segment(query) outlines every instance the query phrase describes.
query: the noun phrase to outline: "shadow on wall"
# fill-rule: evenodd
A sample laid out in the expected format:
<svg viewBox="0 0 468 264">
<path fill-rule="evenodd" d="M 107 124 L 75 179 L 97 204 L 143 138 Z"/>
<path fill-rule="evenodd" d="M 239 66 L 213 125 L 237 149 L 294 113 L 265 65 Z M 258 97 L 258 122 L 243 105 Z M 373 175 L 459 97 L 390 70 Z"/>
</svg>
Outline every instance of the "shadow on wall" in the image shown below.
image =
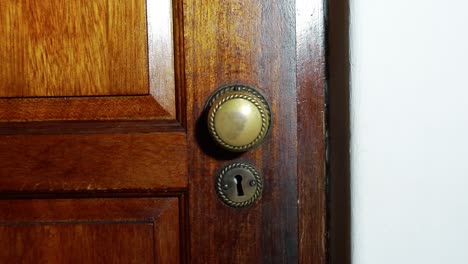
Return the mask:
<svg viewBox="0 0 468 264">
<path fill-rule="evenodd" d="M 351 264 L 351 211 L 350 207 L 351 203 L 350 186 L 350 156 L 349 152 L 350 126 L 350 114 L 349 101 L 350 89 L 349 85 L 350 77 L 349 50 L 349 0 L 342 1 L 328 1 L 328 116 L 329 138 L 329 164 L 328 162 L 329 179 L 329 264 Z"/>
</svg>

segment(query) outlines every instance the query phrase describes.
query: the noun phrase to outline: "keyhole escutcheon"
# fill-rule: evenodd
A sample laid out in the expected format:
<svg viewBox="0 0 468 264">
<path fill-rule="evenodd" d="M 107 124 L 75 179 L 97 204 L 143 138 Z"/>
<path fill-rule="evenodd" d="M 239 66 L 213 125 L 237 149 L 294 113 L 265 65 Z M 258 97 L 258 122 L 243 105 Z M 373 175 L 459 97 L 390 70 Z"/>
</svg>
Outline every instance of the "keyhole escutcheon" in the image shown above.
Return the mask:
<svg viewBox="0 0 468 264">
<path fill-rule="evenodd" d="M 261 196 L 263 189 L 263 181 L 261 176 L 255 168 L 251 165 L 243 163 L 232 163 L 227 165 L 221 170 L 216 179 L 215 186 L 218 196 L 227 206 L 240 208 L 247 207 L 255 203 Z"/>
</svg>

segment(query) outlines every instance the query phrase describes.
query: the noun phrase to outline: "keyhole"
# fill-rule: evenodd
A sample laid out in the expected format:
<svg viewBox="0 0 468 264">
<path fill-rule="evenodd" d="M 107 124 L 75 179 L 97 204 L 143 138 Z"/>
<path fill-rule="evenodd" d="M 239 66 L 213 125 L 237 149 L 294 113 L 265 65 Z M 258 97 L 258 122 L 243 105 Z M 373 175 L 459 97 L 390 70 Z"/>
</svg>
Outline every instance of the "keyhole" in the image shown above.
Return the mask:
<svg viewBox="0 0 468 264">
<path fill-rule="evenodd" d="M 243 190 L 242 183 L 243 177 L 240 175 L 236 175 L 234 178 L 235 184 L 236 182 L 237 190 L 237 195 L 240 196 L 244 196 L 244 192 Z"/>
</svg>

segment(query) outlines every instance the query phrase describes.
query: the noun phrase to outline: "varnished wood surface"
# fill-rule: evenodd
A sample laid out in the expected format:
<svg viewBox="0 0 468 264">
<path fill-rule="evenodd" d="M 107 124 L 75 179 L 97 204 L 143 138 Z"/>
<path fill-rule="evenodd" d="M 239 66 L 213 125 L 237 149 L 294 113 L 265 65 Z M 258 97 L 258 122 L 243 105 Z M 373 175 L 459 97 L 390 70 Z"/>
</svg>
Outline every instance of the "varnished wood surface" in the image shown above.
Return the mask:
<svg viewBox="0 0 468 264">
<path fill-rule="evenodd" d="M 90 57 L 70 50 L 82 64 L 86 64 L 86 70 L 100 78 L 111 78 L 113 83 L 105 83 L 82 76 L 68 76 L 72 82 L 82 82 L 87 80 L 93 83 L 84 88 L 85 93 L 78 91 L 69 94 L 67 86 L 59 87 L 60 94 L 39 94 L 26 87 L 29 94 L 17 95 L 29 98 L 0 98 L 0 134 L 23 133 L 21 134 L 114 132 L 131 131 L 173 131 L 174 123 L 182 124 L 176 130 L 185 126 L 184 67 L 181 0 L 148 1 L 136 0 L 122 2 L 107 0 L 96 3 L 88 3 L 71 12 L 70 7 L 58 12 L 57 16 L 63 16 L 67 12 L 77 16 L 82 13 L 92 13 L 97 22 L 107 26 L 101 30 L 110 30 L 111 24 L 118 29 L 104 35 L 94 37 L 118 48 L 122 46 L 125 50 L 110 57 L 106 55 L 109 51 L 107 46 L 89 51 L 95 56 L 106 56 L 111 60 L 108 64 L 121 71 L 129 71 L 133 79 L 124 74 L 109 70 L 103 73 L 99 63 L 90 62 Z M 1 92 L 17 89 L 19 85 L 10 85 L 10 79 L 15 78 L 23 83 L 28 80 L 22 75 L 12 68 L 23 62 L 16 57 L 21 55 L 19 51 L 1 53 L 7 47 L 14 46 L 19 49 L 18 43 L 14 43 L 15 39 L 10 37 L 0 39 L 0 55 L 9 63 L 3 63 L 0 69 L 0 97 L 4 96 Z M 0 3 L 3 7 L 2 11 L 10 15 L 3 19 L 10 19 L 29 5 L 39 5 L 40 10 L 53 8 L 47 3 L 12 4 L 12 0 Z M 80 19 L 72 16 L 60 28 L 48 29 L 44 23 L 37 25 L 38 29 L 42 27 L 45 31 L 67 29 L 77 23 L 81 25 Z M 138 62 L 131 62 L 126 52 L 134 53 L 141 47 L 149 54 L 133 58 Z M 52 44 L 67 41 L 67 34 L 62 38 L 56 34 L 52 36 L 45 35 L 44 38 L 57 38 Z M 47 83 L 40 83 L 35 79 L 31 81 L 47 90 L 54 87 Z M 15 27 L 27 28 L 29 24 L 16 21 Z M 126 96 L 91 96 L 103 94 L 129 94 Z M 0 26 L 0 34 L 9 27 L 8 22 Z M 47 82 L 56 82 L 53 76 L 43 76 Z M 37 97 L 45 96 L 79 95 L 74 97 Z M 123 30 L 137 31 L 129 35 L 122 34 Z M 73 0 L 68 5 L 76 5 L 79 0 Z M 92 87 L 97 87 L 98 92 L 89 92 Z M 65 78 L 66 74 L 65 69 L 59 76 Z M 136 91 L 143 85 L 146 90 Z M 76 66 L 68 63 L 65 68 Z M 18 34 L 10 31 L 3 34 Z M 97 35 L 92 32 L 85 32 L 89 35 Z M 124 63 L 125 67 L 120 67 L 118 63 Z M 55 19 L 52 12 L 50 19 Z M 126 83 L 119 81 L 124 78 Z M 139 27 L 142 22 L 144 28 Z M 149 94 L 144 96 L 135 94 Z M 110 36 L 116 39 L 109 40 Z"/>
<path fill-rule="evenodd" d="M 144 189 L 158 189 L 185 188 L 187 184 L 187 147 L 184 133 L 159 133 L 145 134 L 132 133 L 128 134 L 40 135 L 0 136 L 0 192 L 65 191 L 71 190 L 75 191 Z"/>
<path fill-rule="evenodd" d="M 187 140 L 184 132 L 185 100 L 182 37 L 182 6 L 180 1 L 150 1 L 146 18 L 139 8 L 145 6 L 145 1 L 108 1 L 85 3 L 98 8 L 91 11 L 86 4 L 75 10 L 58 10 L 73 16 L 83 12 L 100 12 L 102 6 L 119 5 L 132 8 L 111 8 L 121 20 L 114 22 L 143 34 L 144 38 L 132 38 L 136 43 L 110 43 L 132 49 L 147 47 L 150 62 L 144 57 L 137 59 L 145 65 L 146 75 L 137 73 L 139 66 L 127 61 L 130 69 L 137 75 L 127 96 L 79 96 L 100 94 L 70 94 L 76 97 L 53 98 L 56 94 L 20 95 L 27 98 L 0 98 L 0 151 L 0 245 L 6 239 L 9 243 L 16 238 L 23 239 L 0 250 L 0 262 L 18 263 L 104 263 L 187 263 L 187 211 L 185 194 L 188 185 Z M 146 197 L 154 195 L 164 197 L 158 199 L 171 202 L 151 205 L 145 202 Z M 126 16 L 129 11 L 143 17 L 145 29 L 132 22 L 133 15 Z M 139 82 L 148 82 L 145 92 L 135 92 Z M 103 196 L 122 201 L 116 204 L 101 202 Z M 112 78 L 127 78 L 118 73 L 111 72 Z M 88 70 L 99 69 L 100 64 L 92 64 Z M 71 76 L 73 82 L 79 82 L 81 76 Z M 91 55 L 98 55 L 104 51 L 98 49 Z M 117 40 L 126 40 L 124 36 L 117 36 Z M 86 54 L 78 54 L 86 62 Z M 105 77 L 97 70 L 98 78 Z M 104 89 L 105 84 L 94 82 Z M 146 38 L 146 23 L 148 23 L 148 35 Z M 46 2 L 42 8 L 50 8 Z"/>
<path fill-rule="evenodd" d="M 101 198 L 97 197 L 84 199 L 66 199 L 0 200 L 0 242 L 2 246 L 0 253 L 0 262 L 5 263 L 163 263 L 180 263 L 180 223 L 184 220 L 179 218 L 179 202 L 177 197 L 155 198 Z"/>
<path fill-rule="evenodd" d="M 2 63 L 0 70 L 0 97 L 68 96 L 117 95 L 148 94 L 148 63 L 145 0 L 117 1 L 88 1 L 78 0 L 66 1 L 54 0 L 50 1 L 4 0 L 0 2 L 0 56 Z"/>
<path fill-rule="evenodd" d="M 146 1 L 147 8 L 148 40 L 150 83 L 150 94 L 156 97 L 159 103 L 171 116 L 175 116 L 176 112 L 176 106 L 175 102 L 176 94 L 176 82 L 178 82 L 175 77 L 175 62 L 179 63 L 175 58 L 175 45 L 179 45 L 178 40 L 174 34 L 174 21 L 173 16 L 177 17 L 179 14 L 173 11 L 173 0 L 162 0 L 152 1 Z M 179 0 L 174 1 L 176 5 Z"/>
<path fill-rule="evenodd" d="M 0 99 L 0 122 L 30 122 L 47 121 L 96 120 L 137 120 L 160 119 L 168 119 L 172 116 L 151 96 L 117 96 L 115 97 L 80 97 L 58 98 L 33 98 L 11 99 Z"/>
<path fill-rule="evenodd" d="M 290 1 L 216 1 L 212 2 L 188 0 L 184 2 L 185 19 L 186 79 L 189 117 L 188 126 L 189 140 L 195 142 L 190 147 L 190 207 L 191 263 L 298 263 L 297 174 L 297 142 L 295 34 L 295 4 Z M 261 147 L 245 154 L 233 155 L 217 149 L 205 130 L 206 121 L 201 118 L 205 101 L 211 92 L 221 85 L 238 82 L 255 86 L 262 90 L 271 103 L 273 115 L 272 132 Z M 259 202 L 250 208 L 242 209 L 229 208 L 217 199 L 213 186 L 214 177 L 222 166 L 233 161 L 250 162 L 262 173 L 265 181 L 263 196 Z"/>
<path fill-rule="evenodd" d="M 178 202 L 182 205 L 183 201 L 170 200 L 166 198 L 166 205 L 163 209 L 164 211 L 160 214 L 159 214 L 154 226 L 154 256 L 155 258 L 153 263 L 160 263 L 175 264 L 186 263 L 187 250 L 185 247 L 187 238 L 183 229 L 185 228 L 187 221 L 183 212 L 185 208 L 181 208 L 178 206 Z"/>
<path fill-rule="evenodd" d="M 154 263 L 151 236 L 153 228 L 150 223 L 142 224 L 120 223 L 122 224 L 100 224 L 46 225 L 0 226 L 0 235 L 3 247 L 0 259 L 3 263 L 97 263 Z"/>
<path fill-rule="evenodd" d="M 297 80 L 298 142 L 297 146 L 298 156 L 298 178 L 299 224 L 299 264 L 323 264 L 327 263 L 327 214 L 326 157 L 326 107 L 325 89 L 326 83 L 325 32 L 325 16 L 324 2 L 316 0 L 296 0 L 296 8 Z"/>
<path fill-rule="evenodd" d="M 122 195 L 122 201 L 153 194 L 170 197 L 172 192 L 188 192 L 188 207 L 182 202 L 158 217 L 162 221 L 153 232 L 154 237 L 164 237 L 169 241 L 181 240 L 168 248 L 156 240 L 153 247 L 158 263 L 325 263 L 325 242 L 324 113 L 323 5 L 315 0 L 311 10 L 305 0 L 292 1 L 222 1 L 180 0 L 165 2 L 164 6 L 172 6 L 172 33 L 168 24 L 162 25 L 163 31 L 157 34 L 154 22 L 148 22 L 148 40 L 151 95 L 130 98 L 155 98 L 156 106 L 147 105 L 143 102 L 128 104 L 110 102 L 118 97 L 59 98 L 3 99 L 0 103 L 11 104 L 9 109 L 21 106 L 23 115 L 12 112 L 3 117 L 9 122 L 0 123 L 0 148 L 0 198 L 9 201 L 15 198 L 22 201 L 26 218 L 51 211 L 58 200 L 70 199 L 74 202 L 90 199 L 98 193 L 111 197 Z M 203 108 L 208 95 L 218 87 L 228 83 L 245 83 L 259 88 L 270 101 L 273 114 L 272 131 L 261 147 L 245 154 L 231 154 L 217 148 L 207 133 Z M 233 161 L 253 164 L 263 175 L 265 183 L 262 199 L 249 209 L 231 209 L 218 200 L 213 187 L 215 175 L 222 166 Z M 159 52 L 171 46 L 166 42 L 159 46 L 158 41 L 173 33 L 175 68 L 157 67 L 156 57 L 166 60 L 171 56 L 154 56 L 154 52 Z M 138 228 L 122 226 L 124 233 L 131 233 L 128 238 L 146 250 L 146 241 L 137 238 L 148 230 L 137 224 Z M 153 133 L 161 120 L 178 127 L 178 132 Z M 106 225 L 93 227 L 87 234 L 112 234 L 116 231 Z M 169 79 L 159 79 L 165 72 L 174 75 L 174 87 L 164 86 Z M 40 236 L 46 234 L 41 228 L 16 231 Z M 76 233 L 76 226 L 59 230 L 68 238 Z M 301 15 L 312 24 L 303 25 L 295 13 L 299 9 L 305 12 Z M 62 210 L 81 211 L 70 202 Z M 138 216 L 140 211 L 122 206 L 131 215 Z M 29 100 L 45 100 L 43 104 L 29 104 Z M 178 226 L 179 236 L 166 226 Z M 149 21 L 156 21 L 155 13 L 148 14 Z M 92 107 L 95 98 L 104 102 Z M 172 131 L 167 127 L 159 127 L 160 131 Z M 147 12 L 155 9 L 152 1 Z M 113 219 L 126 219 L 114 214 Z M 36 200 L 47 201 L 40 205 Z M 109 248 L 108 254 L 116 253 Z M 131 100 L 125 97 L 117 100 Z"/>
</svg>

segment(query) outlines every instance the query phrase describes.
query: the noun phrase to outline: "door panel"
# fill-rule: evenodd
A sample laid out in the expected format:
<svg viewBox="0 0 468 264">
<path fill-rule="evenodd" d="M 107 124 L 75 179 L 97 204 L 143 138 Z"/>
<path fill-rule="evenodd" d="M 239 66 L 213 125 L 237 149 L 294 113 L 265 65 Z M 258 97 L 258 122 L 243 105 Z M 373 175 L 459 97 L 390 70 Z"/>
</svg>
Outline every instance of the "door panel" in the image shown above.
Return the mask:
<svg viewBox="0 0 468 264">
<path fill-rule="evenodd" d="M 148 94 L 147 45 L 146 15 L 144 0 L 118 1 L 82 1 L 78 0 L 68 1 L 22 1 L 4 0 L 0 9 L 0 56 L 4 65 L 0 73 L 3 82 L 0 83 L 0 97 L 12 97 L 101 95 L 138 94 Z"/>
<path fill-rule="evenodd" d="M 327 263 L 327 246 L 327 213 L 327 188 L 327 179 L 325 155 L 328 151 L 326 143 L 327 131 L 326 123 L 327 115 L 325 107 L 326 99 L 325 88 L 327 84 L 326 73 L 327 62 L 325 48 L 325 38 L 324 34 L 326 10 L 321 1 L 305 1 L 296 1 L 296 56 L 297 60 L 296 77 L 298 124 L 298 143 L 297 148 L 298 154 L 298 179 L 299 263 Z"/>
<path fill-rule="evenodd" d="M 181 16 L 170 0 L 142 0 L 120 1 L 109 0 L 89 1 L 21 1 L 1 0 L 0 5 L 0 57 L 2 61 L 0 74 L 0 134 L 35 133 L 74 133 L 104 131 L 139 131 L 143 127 L 143 131 L 179 130 L 175 124 L 180 123 L 184 110 L 184 93 L 179 74 L 183 71 L 180 47 L 179 29 L 174 30 L 174 18 Z"/>
<path fill-rule="evenodd" d="M 180 263 L 179 201 L 177 197 L 168 198 L 97 198 L 75 199 L 66 198 L 58 199 L 4 200 L 0 201 L 0 242 L 2 246 L 0 253 L 0 262 L 7 263 L 156 263 Z"/>
<path fill-rule="evenodd" d="M 186 202 L 188 179 L 187 138 L 184 131 L 185 91 L 177 74 L 181 73 L 179 43 L 173 20 L 179 16 L 171 1 L 142 0 L 120 1 L 113 0 L 50 2 L 0 0 L 0 53 L 0 57 L 6 61 L 0 68 L 0 154 L 0 244 L 4 245 L 0 251 L 0 263 L 179 263 L 187 261 Z"/>
<path fill-rule="evenodd" d="M 31 136 L 27 135 L 3 136 L 0 141 L 0 191 L 6 192 L 25 191 L 79 191 L 133 189 L 152 189 L 185 188 L 187 184 L 187 147 L 184 133 L 168 133 L 136 134 L 130 134 L 39 135 Z"/>
<path fill-rule="evenodd" d="M 317 0 L 308 16 L 316 18 L 305 27 L 316 27 L 313 52 L 304 52 L 308 35 L 300 34 L 295 1 L 282 0 L 270 1 L 130 0 L 62 1 L 54 0 L 49 2 L 0 0 L 0 58 L 8 63 L 0 64 L 0 244 L 9 245 L 0 249 L 0 262 L 49 263 L 79 262 L 94 263 L 299 263 L 325 263 L 325 169 L 324 92 L 323 3 Z M 258 88 L 270 103 L 272 116 L 271 132 L 260 147 L 244 153 L 232 153 L 218 148 L 207 132 L 205 101 L 216 88 L 231 83 L 240 83 Z M 231 208 L 220 202 L 215 192 L 215 177 L 222 167 L 232 162 L 242 162 L 254 166 L 263 177 L 263 194 L 259 201 L 247 208 Z M 305 232 L 311 232 L 315 240 L 307 240 Z M 315 158 L 309 161 L 304 157 L 309 154 Z M 302 65 L 313 61 L 311 68 Z M 304 220 L 308 216 L 314 217 L 313 221 Z"/>
</svg>

